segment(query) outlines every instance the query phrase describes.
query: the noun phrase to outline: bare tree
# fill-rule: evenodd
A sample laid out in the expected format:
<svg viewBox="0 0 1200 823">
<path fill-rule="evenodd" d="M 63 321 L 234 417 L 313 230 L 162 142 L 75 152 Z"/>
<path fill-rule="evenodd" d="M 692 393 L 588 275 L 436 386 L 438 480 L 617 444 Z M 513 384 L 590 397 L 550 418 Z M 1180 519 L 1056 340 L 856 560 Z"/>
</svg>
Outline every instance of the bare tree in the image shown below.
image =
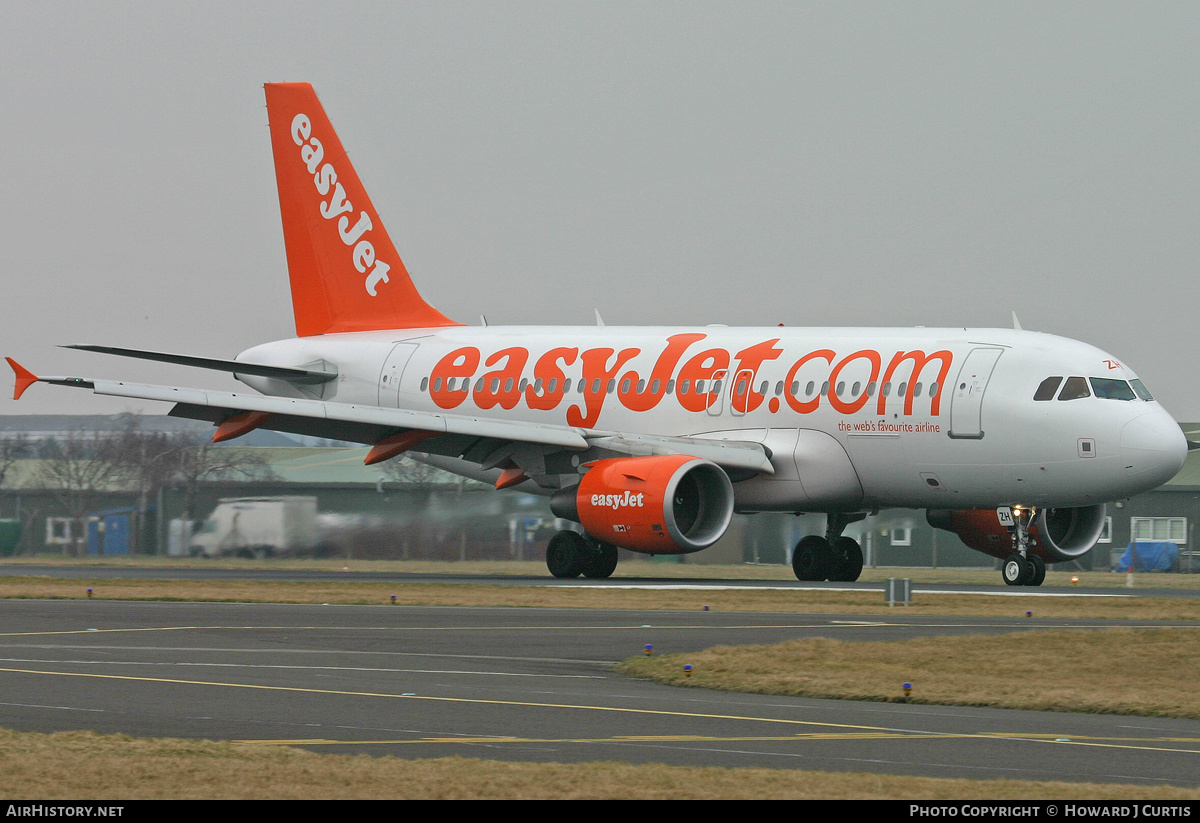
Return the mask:
<svg viewBox="0 0 1200 823">
<path fill-rule="evenodd" d="M 105 493 L 115 490 L 127 471 L 117 457 L 117 439 L 106 433 L 81 431 L 43 443 L 43 458 L 40 462 L 36 477 L 39 484 L 53 495 L 59 504 L 76 523 L 79 535 L 85 534 L 87 513 L 95 508 Z M 78 545 L 71 547 L 74 554 Z"/>
<path fill-rule="evenodd" d="M 32 450 L 29 438 L 24 434 L 18 434 L 0 438 L 0 488 L 4 485 L 7 475 L 17 460 L 30 456 Z"/>
<path fill-rule="evenodd" d="M 174 469 L 174 477 L 185 489 L 184 515 L 190 521 L 195 519 L 196 502 L 201 484 L 214 481 L 245 482 L 278 479 L 276 474 L 261 454 L 252 450 L 217 445 L 192 437 L 188 446 L 180 450 Z"/>
<path fill-rule="evenodd" d="M 387 479 L 396 482 L 421 488 L 429 488 L 450 483 L 457 483 L 459 478 L 435 467 L 414 460 L 406 455 L 379 463 L 380 470 Z"/>
</svg>

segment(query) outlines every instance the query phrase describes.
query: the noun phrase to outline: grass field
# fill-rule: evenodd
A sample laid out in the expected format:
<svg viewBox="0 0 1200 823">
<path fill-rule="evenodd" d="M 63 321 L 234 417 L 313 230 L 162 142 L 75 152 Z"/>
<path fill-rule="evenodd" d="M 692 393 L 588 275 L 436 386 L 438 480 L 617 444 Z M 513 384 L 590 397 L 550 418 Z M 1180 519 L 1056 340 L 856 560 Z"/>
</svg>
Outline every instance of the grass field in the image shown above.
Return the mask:
<svg viewBox="0 0 1200 823">
<path fill-rule="evenodd" d="M 708 769 L 611 763 L 529 764 L 460 759 L 408 760 L 328 755 L 280 748 L 199 741 L 147 740 L 83 732 L 41 736 L 0 730 L 0 793 L 9 798 L 116 800 L 146 798 L 415 798 L 833 799 L 1200 799 L 1200 789 L 1011 781 L 973 781 L 757 769 Z M 715 648 L 695 655 L 634 658 L 620 665 L 627 674 L 693 687 L 866 700 L 902 700 L 901 683 L 913 683 L 912 701 L 1200 718 L 1194 684 L 1200 680 L 1200 606 L 1183 599 L 1013 596 L 992 570 L 869 569 L 863 578 L 911 577 L 915 583 L 956 583 L 984 587 L 1004 596 L 969 594 L 919 595 L 907 614 L 1050 617 L 1196 621 L 1196 628 L 1049 631 L 993 637 L 945 638 L 889 643 L 850 643 L 828 640 L 796 641 L 769 647 Z M 296 583 L 76 580 L 20 576 L 20 567 L 40 558 L 0 566 L 0 597 L 83 598 L 89 586 L 99 598 L 387 604 L 436 605 L 658 609 L 720 609 L 746 611 L 889 613 L 880 592 L 589 589 L 411 583 Z M 786 568 L 628 563 L 619 572 L 629 577 L 792 580 Z M 348 563 L 355 570 L 541 576 L 541 564 L 378 564 Z M 1134 587 L 1196 588 L 1192 575 L 1138 575 Z M 1080 586 L 1125 589 L 1125 575 L 1078 573 Z M 1070 586 L 1070 573 L 1051 573 L 1046 585 Z M 340 569 L 347 564 L 310 561 L 299 567 Z M 1155 682 L 1158 697 L 1142 697 L 1145 682 Z M 684 662 L 694 667 L 690 678 L 681 673 Z M 249 561 L 222 565 L 228 567 L 259 565 Z M 129 563 L 105 558 L 103 565 Z"/>
</svg>

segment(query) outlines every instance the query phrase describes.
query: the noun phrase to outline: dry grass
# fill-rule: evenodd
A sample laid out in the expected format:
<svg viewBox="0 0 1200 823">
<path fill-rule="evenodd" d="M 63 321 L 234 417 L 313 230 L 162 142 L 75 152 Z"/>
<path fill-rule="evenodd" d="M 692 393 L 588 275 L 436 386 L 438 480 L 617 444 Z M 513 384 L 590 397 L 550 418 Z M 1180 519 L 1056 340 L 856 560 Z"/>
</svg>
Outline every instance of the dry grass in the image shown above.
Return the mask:
<svg viewBox="0 0 1200 823">
<path fill-rule="evenodd" d="M 222 569 L 291 569 L 334 572 L 343 570 L 440 575 L 456 574 L 549 577 L 543 561 L 466 561 L 394 560 L 298 559 L 278 558 L 263 560 L 231 558 L 209 559 L 172 558 L 148 556 L 123 556 L 71 558 L 56 554 L 2 558 L 0 568 L 19 573 L 21 566 L 40 565 Z M 623 557 L 613 578 L 771 580 L 796 582 L 790 566 L 657 561 L 639 557 Z M 859 582 L 881 582 L 891 577 L 912 579 L 915 584 L 951 584 L 996 587 L 1001 581 L 999 570 L 991 568 L 878 567 L 864 569 Z M 1052 566 L 1046 576 L 1045 587 L 1070 587 L 1074 577 L 1082 587 L 1125 588 L 1128 575 L 1108 572 L 1060 571 Z M 1200 574 L 1137 573 L 1134 587 L 1200 589 Z"/>
<path fill-rule="evenodd" d="M 1041 710 L 1200 718 L 1200 646 L 1197 628 L 1183 628 L 1044 631 L 993 636 L 941 637 L 889 642 L 852 642 L 824 639 L 798 640 L 768 646 L 716 647 L 694 654 L 631 658 L 618 666 L 619 672 L 674 685 L 792 696 L 896 702 L 905 700 L 902 685 L 912 683 L 911 702 Z M 685 675 L 683 665 L 692 665 L 692 676 Z"/>
<path fill-rule="evenodd" d="M 1200 790 L 1153 786 L 1052 782 L 978 781 L 867 774 L 751 769 L 697 768 L 600 762 L 574 764 L 497 762 L 460 758 L 409 760 L 321 754 L 289 748 L 184 740 L 154 740 L 79 731 L 46 735 L 0 730 L 0 796 L 40 800 L 241 799 L 770 799 L 1068 800 L 1198 800 Z"/>
<path fill-rule="evenodd" d="M 420 606 L 600 608 L 640 610 L 698 610 L 706 606 L 724 611 L 982 616 L 1020 617 L 1031 611 L 1035 618 L 1158 620 L 1200 620 L 1200 599 L 1045 597 L 1015 595 L 1001 586 L 992 588 L 1009 596 L 988 596 L 969 594 L 917 594 L 912 605 L 888 609 L 882 592 L 729 589 L 697 590 L 594 588 L 423 583 L 219 581 L 85 579 L 73 580 L 44 577 L 0 577 L 0 598 L 85 599 L 89 588 L 97 599 L 169 600 L 223 602 L 260 602 L 371 605 L 391 603 Z"/>
</svg>

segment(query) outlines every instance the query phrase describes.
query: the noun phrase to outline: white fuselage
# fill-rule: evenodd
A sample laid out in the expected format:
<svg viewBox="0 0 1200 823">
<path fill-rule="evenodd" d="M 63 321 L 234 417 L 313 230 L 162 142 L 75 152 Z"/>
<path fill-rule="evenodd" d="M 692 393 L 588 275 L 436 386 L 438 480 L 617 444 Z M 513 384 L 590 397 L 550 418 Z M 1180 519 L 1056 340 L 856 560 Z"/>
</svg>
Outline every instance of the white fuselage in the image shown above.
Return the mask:
<svg viewBox="0 0 1200 823">
<path fill-rule="evenodd" d="M 1186 454 L 1186 440 L 1171 416 L 1154 400 L 1096 396 L 1034 400 L 1038 387 L 1051 376 L 1131 382 L 1137 377 L 1115 358 L 1087 344 L 1042 333 L 1000 329 L 678 328 L 590 327 L 457 327 L 311 336 L 259 345 L 238 356 L 247 361 L 286 367 L 323 362 L 337 369 L 338 380 L 309 389 L 266 378 L 238 377 L 262 393 L 617 432 L 754 441 L 767 446 L 776 473 L 734 480 L 738 510 L 823 511 L 890 507 L 979 508 L 1013 504 L 1060 507 L 1089 505 L 1125 497 L 1159 486 L 1177 472 Z"/>
</svg>

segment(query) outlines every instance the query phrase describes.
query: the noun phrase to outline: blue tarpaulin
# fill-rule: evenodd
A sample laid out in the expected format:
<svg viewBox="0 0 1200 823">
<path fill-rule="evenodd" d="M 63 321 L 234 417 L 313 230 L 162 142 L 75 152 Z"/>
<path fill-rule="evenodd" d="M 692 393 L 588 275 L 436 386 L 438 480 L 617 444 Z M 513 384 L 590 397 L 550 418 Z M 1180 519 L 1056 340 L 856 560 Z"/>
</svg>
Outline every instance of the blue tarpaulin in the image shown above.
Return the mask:
<svg viewBox="0 0 1200 823">
<path fill-rule="evenodd" d="M 1129 545 L 1121 557 L 1116 570 L 1122 572 L 1135 571 L 1172 571 L 1177 567 L 1179 547 L 1175 543 L 1167 541 L 1135 541 Z"/>
</svg>

